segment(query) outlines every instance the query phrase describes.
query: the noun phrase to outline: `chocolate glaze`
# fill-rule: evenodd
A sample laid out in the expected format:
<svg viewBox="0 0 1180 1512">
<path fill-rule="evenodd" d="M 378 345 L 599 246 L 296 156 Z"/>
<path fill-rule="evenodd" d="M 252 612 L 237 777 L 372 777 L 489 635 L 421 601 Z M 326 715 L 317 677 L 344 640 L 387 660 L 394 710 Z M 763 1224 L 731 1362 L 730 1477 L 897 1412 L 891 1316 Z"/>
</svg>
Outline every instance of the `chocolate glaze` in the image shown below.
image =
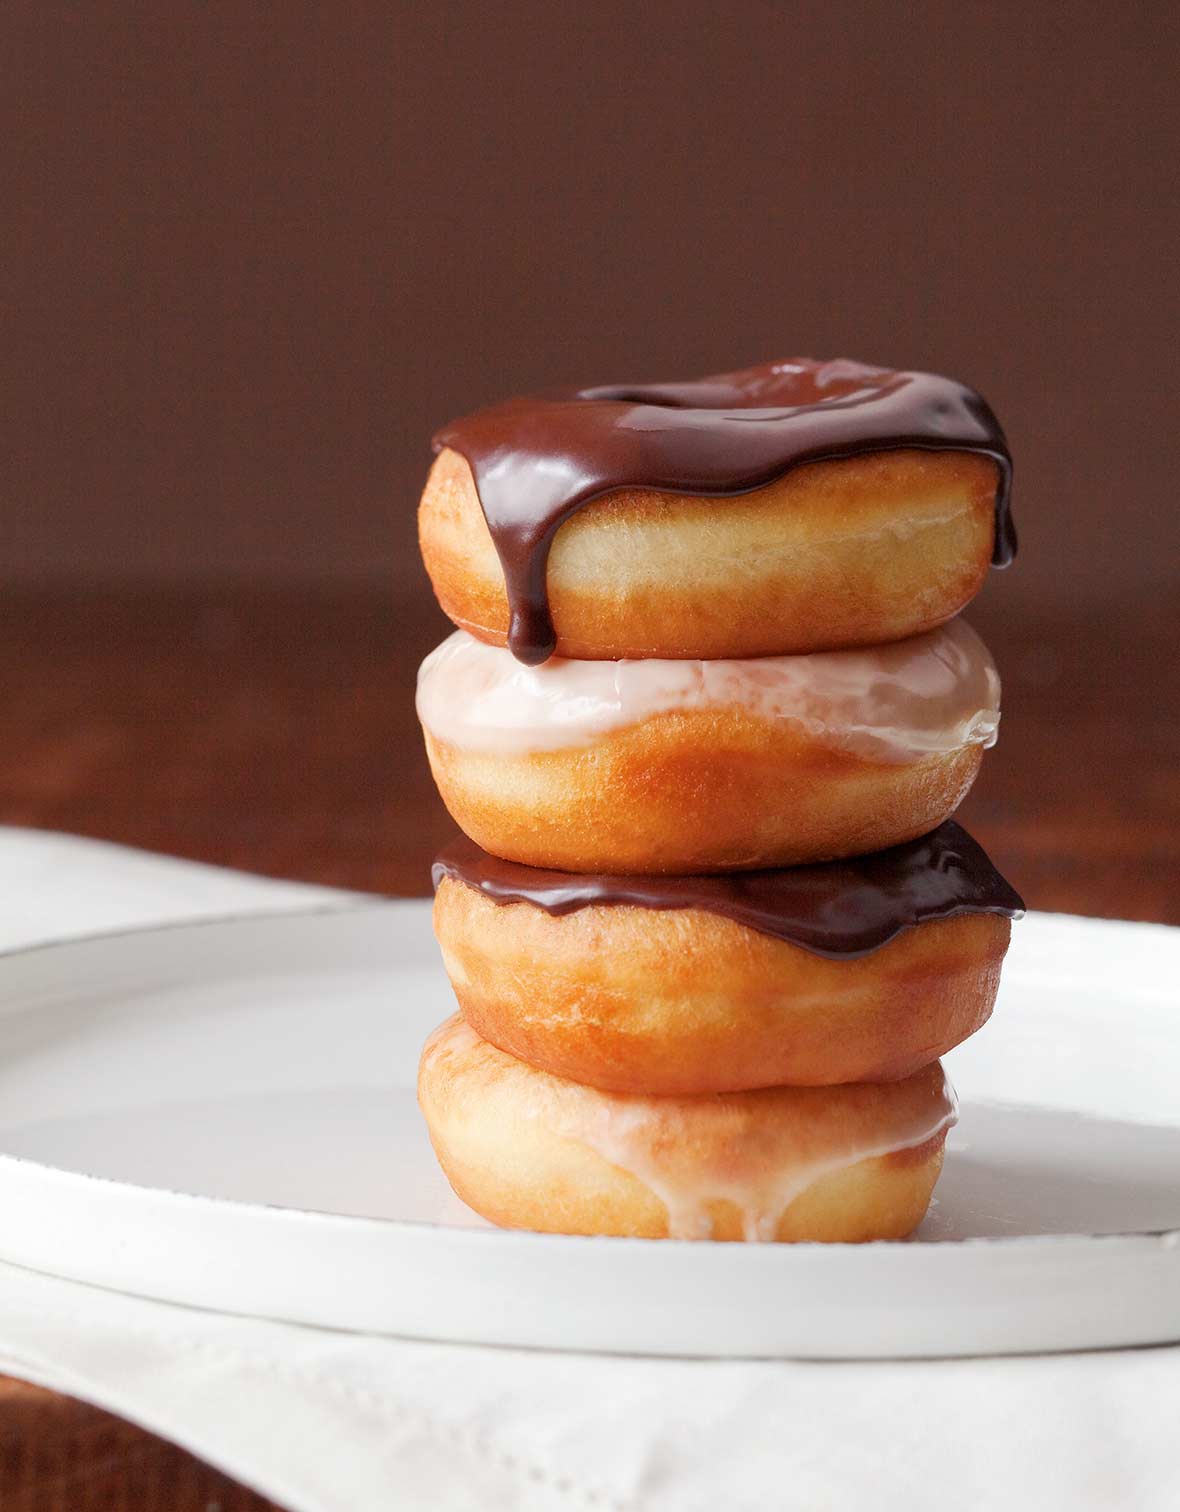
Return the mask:
<svg viewBox="0 0 1180 1512">
<path fill-rule="evenodd" d="M 576 510 L 607 491 L 627 487 L 694 495 L 733 496 L 763 486 L 799 463 L 900 448 L 967 451 L 991 457 L 998 465 L 993 564 L 1001 568 L 1012 561 L 1017 543 L 1009 509 L 1011 462 L 1005 436 L 981 395 L 952 379 L 924 373 L 891 371 L 844 360 L 791 359 L 687 382 L 603 387 L 508 400 L 448 424 L 432 438 L 435 451 L 450 447 L 467 459 L 504 573 L 510 612 L 509 648 L 519 660 L 533 665 L 548 659 L 557 644 L 546 591 L 547 558 L 556 531 Z"/>
<path fill-rule="evenodd" d="M 909 926 L 966 913 L 992 913 L 1017 918 L 1025 911 L 1022 899 L 994 867 L 982 847 L 952 820 L 922 838 L 889 849 L 840 861 L 781 869 L 694 876 L 623 876 L 559 872 L 523 866 L 493 857 L 464 836 L 443 851 L 432 866 L 435 888 L 445 876 L 475 888 L 496 903 L 527 902 L 560 916 L 588 906 L 633 905 L 660 910 L 699 909 L 722 915 L 742 925 L 829 958 L 856 958 L 880 948 Z"/>
</svg>

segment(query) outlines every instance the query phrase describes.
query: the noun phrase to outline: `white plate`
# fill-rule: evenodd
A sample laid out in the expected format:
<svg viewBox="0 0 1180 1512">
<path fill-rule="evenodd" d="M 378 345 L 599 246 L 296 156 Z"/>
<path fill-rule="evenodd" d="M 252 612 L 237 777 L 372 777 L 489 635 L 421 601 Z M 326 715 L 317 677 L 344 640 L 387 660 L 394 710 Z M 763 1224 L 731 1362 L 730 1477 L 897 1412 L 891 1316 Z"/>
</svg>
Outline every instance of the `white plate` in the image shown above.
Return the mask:
<svg viewBox="0 0 1180 1512">
<path fill-rule="evenodd" d="M 186 1304 L 323 1325 L 449 1340 L 668 1354 L 837 1357 L 947 1355 L 1137 1344 L 1180 1339 L 1180 930 L 1033 915 L 1017 926 L 994 1023 L 947 1060 L 964 1105 L 932 1211 L 916 1241 L 865 1246 L 765 1246 L 579 1238 L 493 1231 L 456 1201 L 434 1164 L 412 1091 L 420 1042 L 453 1007 L 423 903 L 395 903 L 182 926 L 63 943 L 0 957 L 0 1258 L 53 1274 Z"/>
</svg>

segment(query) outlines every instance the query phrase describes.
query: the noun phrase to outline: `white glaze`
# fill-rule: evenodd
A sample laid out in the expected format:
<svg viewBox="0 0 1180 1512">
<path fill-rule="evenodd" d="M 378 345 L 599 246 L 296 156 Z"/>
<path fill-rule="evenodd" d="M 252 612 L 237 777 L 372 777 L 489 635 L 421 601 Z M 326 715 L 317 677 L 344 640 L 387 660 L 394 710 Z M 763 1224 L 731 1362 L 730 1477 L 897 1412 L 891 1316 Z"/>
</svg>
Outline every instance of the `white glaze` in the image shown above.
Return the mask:
<svg viewBox="0 0 1180 1512">
<path fill-rule="evenodd" d="M 1000 677 L 982 640 L 958 618 L 945 627 L 896 644 L 862 649 L 740 660 L 676 660 L 588 661 L 554 658 L 535 668 L 520 663 L 505 649 L 486 645 L 459 630 L 426 657 L 419 671 L 417 705 L 420 720 L 432 736 L 462 749 L 511 754 L 584 746 L 614 731 L 663 713 L 737 706 L 764 720 L 796 722 L 818 741 L 883 762 L 901 762 L 974 744 L 993 745 L 999 721 Z"/>
<path fill-rule="evenodd" d="M 958 1113 L 953 1089 L 944 1074 L 941 1104 L 917 1121 L 907 1120 L 880 1130 L 877 1139 L 829 1139 L 808 1150 L 761 1149 L 753 1138 L 750 1149 L 727 1150 L 710 1161 L 676 1158 L 679 1153 L 692 1148 L 691 1103 L 682 1110 L 682 1099 L 649 1099 L 591 1092 L 575 1130 L 567 1131 L 614 1166 L 630 1173 L 666 1206 L 669 1238 L 703 1241 L 712 1237 L 711 1203 L 728 1200 L 738 1212 L 746 1242 L 773 1242 L 784 1211 L 820 1178 L 868 1160 L 919 1147 L 954 1124 Z"/>
</svg>

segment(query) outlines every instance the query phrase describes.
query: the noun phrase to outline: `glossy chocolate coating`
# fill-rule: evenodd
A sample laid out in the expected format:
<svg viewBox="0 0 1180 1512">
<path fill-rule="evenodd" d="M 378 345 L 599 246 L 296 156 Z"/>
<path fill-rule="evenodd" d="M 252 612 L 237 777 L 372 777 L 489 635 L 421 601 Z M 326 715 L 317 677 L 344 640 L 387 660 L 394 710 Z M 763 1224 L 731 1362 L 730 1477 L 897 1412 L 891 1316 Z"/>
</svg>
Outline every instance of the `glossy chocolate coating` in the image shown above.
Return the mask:
<svg viewBox="0 0 1180 1512">
<path fill-rule="evenodd" d="M 546 589 L 547 559 L 554 535 L 566 519 L 591 500 L 614 489 L 632 487 L 674 493 L 725 497 L 761 488 L 799 463 L 902 448 L 966 451 L 991 457 L 998 465 L 993 564 L 1009 565 L 1017 547 L 1009 509 L 1011 459 L 1002 430 L 987 404 L 977 392 L 947 377 L 871 367 L 846 360 L 791 359 L 688 382 L 604 387 L 508 400 L 445 425 L 433 438 L 434 449 L 452 448 L 467 459 L 503 570 L 510 612 L 509 648 L 519 660 L 533 665 L 548 659 L 556 644 Z"/>
<path fill-rule="evenodd" d="M 879 852 L 838 861 L 780 869 L 691 876 L 627 876 L 562 872 L 525 866 L 493 857 L 464 836 L 445 849 L 432 866 L 435 888 L 445 876 L 475 888 L 496 903 L 528 902 L 556 916 L 590 906 L 629 905 L 662 910 L 700 908 L 828 958 L 857 958 L 878 949 L 910 926 L 967 913 L 992 913 L 1014 918 L 1024 913 L 1023 900 L 995 868 L 981 846 L 956 823 L 948 820 L 925 837 Z"/>
</svg>

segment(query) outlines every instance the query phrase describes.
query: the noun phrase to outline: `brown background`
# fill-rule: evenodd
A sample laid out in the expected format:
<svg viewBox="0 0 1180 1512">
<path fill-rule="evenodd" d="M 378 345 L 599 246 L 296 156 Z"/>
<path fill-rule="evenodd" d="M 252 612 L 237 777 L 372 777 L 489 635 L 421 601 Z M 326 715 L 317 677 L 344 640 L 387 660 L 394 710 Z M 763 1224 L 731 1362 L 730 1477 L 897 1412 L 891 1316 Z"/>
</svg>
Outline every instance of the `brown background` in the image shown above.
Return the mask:
<svg viewBox="0 0 1180 1512">
<path fill-rule="evenodd" d="M 429 4 L 13 4 L 2 21 L 6 308 L 0 366 L 3 565 L 9 577 L 375 579 L 413 567 L 412 514 L 432 425 L 502 393 L 557 382 L 682 376 L 797 352 L 948 370 L 983 389 L 1009 427 L 1018 461 L 1017 515 L 1026 551 L 1001 588 L 1009 603 L 1113 603 L 1129 591 L 1175 584 L 1180 517 L 1175 504 L 1177 194 L 1175 88 L 1177 7 L 1163 4 L 733 3 Z"/>
</svg>

